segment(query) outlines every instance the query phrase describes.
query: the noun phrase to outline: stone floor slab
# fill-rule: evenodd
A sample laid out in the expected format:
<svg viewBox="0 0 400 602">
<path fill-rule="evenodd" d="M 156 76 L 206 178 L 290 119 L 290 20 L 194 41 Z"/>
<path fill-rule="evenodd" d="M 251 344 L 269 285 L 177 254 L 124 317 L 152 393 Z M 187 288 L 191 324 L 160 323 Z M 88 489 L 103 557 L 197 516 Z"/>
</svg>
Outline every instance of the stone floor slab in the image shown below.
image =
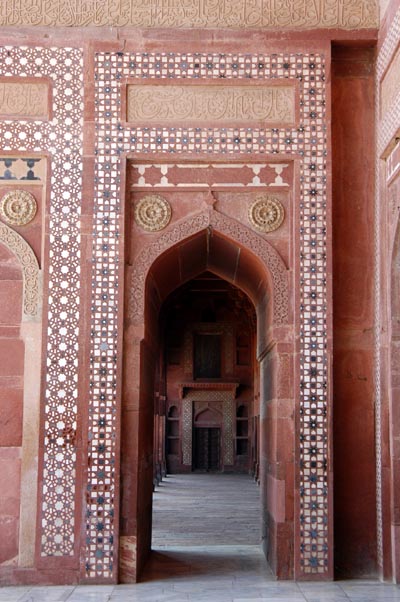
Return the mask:
<svg viewBox="0 0 400 602">
<path fill-rule="evenodd" d="M 244 475 L 180 475 L 167 478 L 155 493 L 153 543 L 154 550 L 140 583 L 103 586 L 94 585 L 59 587 L 0 587 L 0 602 L 263 602 L 400 602 L 400 588 L 392 584 L 385 584 L 372 580 L 352 580 L 323 583 L 311 582 L 276 581 L 259 546 L 260 535 L 259 522 L 259 489 L 250 478 Z M 233 538 L 229 534 L 232 527 L 236 531 Z M 195 529 L 191 527 L 193 520 L 197 523 Z"/>
</svg>

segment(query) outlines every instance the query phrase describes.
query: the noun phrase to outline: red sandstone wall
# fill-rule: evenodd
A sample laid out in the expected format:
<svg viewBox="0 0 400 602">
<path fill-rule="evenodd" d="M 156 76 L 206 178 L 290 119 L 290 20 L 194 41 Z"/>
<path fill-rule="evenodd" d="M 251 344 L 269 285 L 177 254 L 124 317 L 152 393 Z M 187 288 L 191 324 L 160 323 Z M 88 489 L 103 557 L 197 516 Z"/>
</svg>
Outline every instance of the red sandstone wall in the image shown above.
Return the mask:
<svg viewBox="0 0 400 602">
<path fill-rule="evenodd" d="M 334 354 L 333 382 L 335 514 L 335 564 L 337 576 L 356 577 L 375 574 L 377 569 L 376 546 L 375 478 L 373 348 L 374 236 L 374 157 L 370 151 L 374 146 L 374 49 L 333 47 L 332 76 L 333 242 L 333 320 Z"/>
<path fill-rule="evenodd" d="M 10 565 L 18 564 L 18 551 L 20 507 L 20 485 L 23 401 L 24 352 L 24 345 L 20 337 L 20 330 L 22 311 L 22 277 L 21 268 L 17 259 L 4 245 L 0 244 L 0 492 L 0 564 L 6 563 Z"/>
</svg>

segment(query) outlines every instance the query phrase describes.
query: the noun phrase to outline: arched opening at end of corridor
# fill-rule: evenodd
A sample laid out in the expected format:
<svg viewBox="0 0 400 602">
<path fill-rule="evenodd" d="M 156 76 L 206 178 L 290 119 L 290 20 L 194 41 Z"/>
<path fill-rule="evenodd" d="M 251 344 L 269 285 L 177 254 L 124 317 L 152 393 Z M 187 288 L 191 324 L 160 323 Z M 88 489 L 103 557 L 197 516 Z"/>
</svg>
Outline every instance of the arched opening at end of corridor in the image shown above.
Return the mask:
<svg viewBox="0 0 400 602">
<path fill-rule="evenodd" d="M 157 485 L 153 499 L 152 549 L 163 551 L 170 548 L 227 545 L 256 545 L 261 543 L 259 489 L 254 483 L 259 477 L 259 372 L 256 357 L 256 314 L 254 306 L 244 292 L 207 270 L 172 293 L 164 303 L 160 313 L 160 346 L 159 369 L 155 385 L 154 462 L 154 480 Z"/>
<path fill-rule="evenodd" d="M 260 541 L 273 572 L 281 578 L 292 578 L 293 566 L 294 424 L 293 399 L 290 387 L 293 353 L 289 326 L 275 323 L 273 280 L 264 261 L 246 247 L 208 227 L 195 235 L 178 242 L 156 257 L 146 275 L 143 324 L 133 321 L 125 327 L 125 375 L 122 432 L 121 476 L 122 490 L 120 546 L 121 553 L 120 576 L 122 581 L 138 580 L 151 550 L 153 486 L 169 474 L 159 489 L 172 495 L 174 487 L 182 494 L 180 505 L 171 498 L 170 522 L 166 531 L 155 518 L 154 545 L 179 543 L 179 537 L 210 543 L 210 530 L 216 544 L 255 544 Z M 254 494 L 253 507 L 247 510 L 243 499 L 232 505 L 232 489 L 244 491 L 243 485 L 233 481 L 235 474 Z M 214 509 L 209 508 L 208 516 L 218 507 L 215 524 L 204 518 L 208 511 L 204 502 L 206 498 Z M 253 512 L 247 541 L 240 531 Z M 231 506 L 237 515 L 230 526 L 223 524 L 229 513 Z M 185 503 L 189 512 L 187 530 L 184 526 Z M 283 367 L 288 378 L 286 382 L 278 382 Z M 251 479 L 252 475 L 260 484 L 259 491 Z M 140 373 L 139 383 L 134 377 Z"/>
<path fill-rule="evenodd" d="M 156 393 L 155 418 L 154 479 L 158 483 L 165 474 L 232 472 L 230 473 L 251 473 L 258 477 L 259 465 L 258 435 L 259 431 L 259 385 L 258 364 L 255 357 L 256 315 L 254 307 L 246 295 L 234 285 L 207 271 L 182 286 L 164 302 L 160 317 L 160 347 L 159 368 L 155 384 Z"/>
</svg>

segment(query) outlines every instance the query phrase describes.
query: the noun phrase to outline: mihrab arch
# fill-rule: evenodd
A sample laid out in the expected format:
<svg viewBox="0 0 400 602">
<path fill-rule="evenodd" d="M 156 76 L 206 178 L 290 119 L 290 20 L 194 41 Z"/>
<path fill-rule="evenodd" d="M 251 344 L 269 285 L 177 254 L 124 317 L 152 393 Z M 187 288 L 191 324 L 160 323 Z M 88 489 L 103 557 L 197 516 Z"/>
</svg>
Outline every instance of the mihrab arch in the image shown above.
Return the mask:
<svg viewBox="0 0 400 602">
<path fill-rule="evenodd" d="M 261 414 L 260 423 L 261 443 L 262 535 L 266 555 L 275 573 L 282 578 L 292 576 L 294 569 L 293 547 L 294 447 L 294 406 L 293 371 L 294 345 L 288 295 L 288 271 L 278 252 L 263 238 L 235 220 L 213 210 L 208 210 L 172 224 L 138 254 L 127 276 L 129 302 L 124 333 L 124 377 L 122 411 L 121 495 L 120 578 L 123 582 L 136 581 L 150 550 L 152 493 L 154 378 L 157 369 L 158 345 L 158 316 L 163 302 L 172 291 L 205 271 L 210 271 L 244 291 L 252 301 L 257 311 L 257 352 L 261 382 Z"/>
</svg>

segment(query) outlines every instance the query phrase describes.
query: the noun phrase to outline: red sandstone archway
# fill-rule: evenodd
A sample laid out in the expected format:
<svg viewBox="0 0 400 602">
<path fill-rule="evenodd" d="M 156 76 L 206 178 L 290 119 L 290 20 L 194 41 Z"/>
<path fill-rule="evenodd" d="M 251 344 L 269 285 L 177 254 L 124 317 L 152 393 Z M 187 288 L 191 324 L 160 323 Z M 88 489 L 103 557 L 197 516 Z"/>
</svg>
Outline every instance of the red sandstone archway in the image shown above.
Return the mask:
<svg viewBox="0 0 400 602">
<path fill-rule="evenodd" d="M 261 398 L 260 442 L 261 447 L 260 470 L 262 505 L 262 536 L 266 556 L 274 572 L 281 578 L 291 578 L 293 573 L 294 428 L 293 369 L 294 344 L 291 313 L 289 308 L 287 271 L 281 257 L 265 239 L 239 223 L 215 211 L 211 210 L 173 224 L 142 250 L 133 268 L 127 269 L 127 285 L 128 309 L 124 333 L 124 378 L 122 412 L 120 578 L 124 582 L 136 581 L 150 552 L 153 475 L 153 441 L 154 375 L 156 371 L 158 340 L 158 317 L 162 304 L 169 294 L 184 283 L 207 270 L 242 289 L 254 304 L 257 314 L 257 358 L 260 364 Z"/>
</svg>

